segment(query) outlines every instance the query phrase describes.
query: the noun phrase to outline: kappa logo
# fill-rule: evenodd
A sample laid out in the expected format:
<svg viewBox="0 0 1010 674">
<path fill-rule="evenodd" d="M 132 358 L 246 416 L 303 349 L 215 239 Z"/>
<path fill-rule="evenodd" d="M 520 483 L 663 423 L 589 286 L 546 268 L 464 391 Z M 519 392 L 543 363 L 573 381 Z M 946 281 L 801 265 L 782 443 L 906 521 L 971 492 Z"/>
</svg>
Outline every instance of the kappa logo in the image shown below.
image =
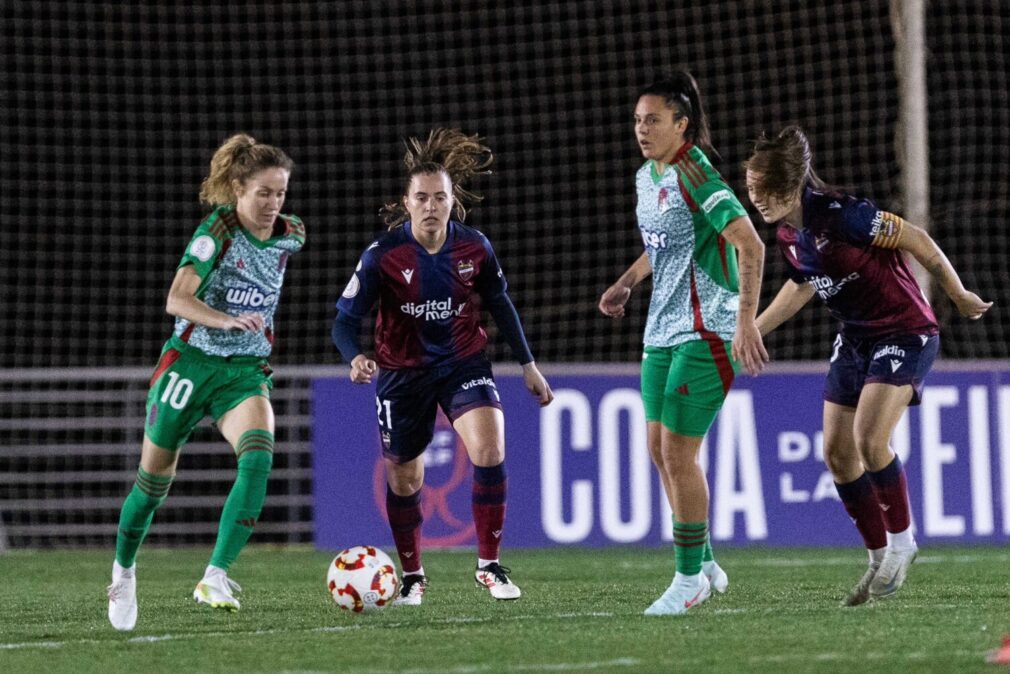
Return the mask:
<svg viewBox="0 0 1010 674">
<path fill-rule="evenodd" d="M 903 364 L 901 360 L 894 359 L 890 359 L 890 364 L 892 369 L 892 373 L 897 371 Z"/>
<path fill-rule="evenodd" d="M 463 281 L 467 281 L 473 274 L 475 269 L 473 262 L 469 259 L 464 261 L 460 261 L 457 266 L 458 274 Z"/>
<path fill-rule="evenodd" d="M 414 273 L 414 269 L 405 269 L 400 271 L 405 280 L 408 285 L 411 283 L 412 277 Z"/>
</svg>

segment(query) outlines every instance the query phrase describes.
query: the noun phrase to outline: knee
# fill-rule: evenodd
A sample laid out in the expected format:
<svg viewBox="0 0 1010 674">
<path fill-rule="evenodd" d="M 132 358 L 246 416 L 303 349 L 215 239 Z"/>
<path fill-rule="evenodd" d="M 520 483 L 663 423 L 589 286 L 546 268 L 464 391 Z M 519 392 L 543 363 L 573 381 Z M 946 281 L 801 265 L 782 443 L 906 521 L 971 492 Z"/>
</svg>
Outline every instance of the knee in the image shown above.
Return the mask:
<svg viewBox="0 0 1010 674">
<path fill-rule="evenodd" d="M 479 448 L 471 452 L 471 459 L 474 466 L 481 467 L 491 467 L 499 465 L 504 462 L 504 449 L 493 445 L 489 447 Z"/>
<path fill-rule="evenodd" d="M 419 491 L 423 485 L 423 472 L 413 469 L 412 464 L 415 462 L 410 462 L 410 464 L 399 465 L 388 462 L 386 471 L 387 483 L 390 489 L 395 495 L 403 497 L 412 495 Z M 415 461 L 421 461 L 421 459 L 416 459 Z"/>
<path fill-rule="evenodd" d="M 889 438 L 880 436 L 882 435 L 873 428 L 856 428 L 854 431 L 854 439 L 857 452 L 862 461 L 868 468 L 872 469 L 880 460 L 882 456 L 890 454 L 889 447 Z"/>
<path fill-rule="evenodd" d="M 844 447 L 830 443 L 824 443 L 824 458 L 826 466 L 837 482 L 844 484 L 858 478 L 862 471 L 862 464 L 858 454 L 853 447 Z"/>
<path fill-rule="evenodd" d="M 662 465 L 670 476 L 681 475 L 698 468 L 697 453 L 686 448 L 675 445 L 667 445 L 660 449 Z"/>
</svg>

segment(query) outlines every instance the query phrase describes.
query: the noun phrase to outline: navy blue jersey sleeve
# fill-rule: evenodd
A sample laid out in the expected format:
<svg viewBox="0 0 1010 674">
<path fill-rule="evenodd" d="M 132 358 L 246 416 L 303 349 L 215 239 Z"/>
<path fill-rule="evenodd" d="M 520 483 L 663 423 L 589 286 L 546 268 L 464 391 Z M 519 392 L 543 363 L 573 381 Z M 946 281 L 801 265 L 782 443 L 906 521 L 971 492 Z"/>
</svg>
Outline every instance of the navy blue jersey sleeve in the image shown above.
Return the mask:
<svg viewBox="0 0 1010 674">
<path fill-rule="evenodd" d="M 346 363 L 351 363 L 356 356 L 362 353 L 359 339 L 362 322 L 361 318 L 353 318 L 342 312 L 338 312 L 331 329 L 331 337 L 334 344 L 338 349 Z"/>
<path fill-rule="evenodd" d="M 504 339 L 509 345 L 513 355 L 520 364 L 524 365 L 535 360 L 530 350 L 517 312 L 507 293 L 502 293 L 488 303 L 487 307 Z"/>
<path fill-rule="evenodd" d="M 336 306 L 340 312 L 352 318 L 361 319 L 368 315 L 378 298 L 380 281 L 379 264 L 381 257 L 377 243 L 373 243 L 363 254 L 351 278 L 347 284 Z"/>
<path fill-rule="evenodd" d="M 860 247 L 867 247 L 873 243 L 880 226 L 880 209 L 870 201 L 865 199 L 859 199 L 845 205 L 839 218 L 834 221 L 835 234 L 848 243 Z"/>
<path fill-rule="evenodd" d="M 503 294 L 507 291 L 507 283 L 498 261 L 489 240 L 481 235 L 481 242 L 484 248 L 486 256 L 474 284 L 475 289 L 485 301 L 490 301 Z"/>
</svg>

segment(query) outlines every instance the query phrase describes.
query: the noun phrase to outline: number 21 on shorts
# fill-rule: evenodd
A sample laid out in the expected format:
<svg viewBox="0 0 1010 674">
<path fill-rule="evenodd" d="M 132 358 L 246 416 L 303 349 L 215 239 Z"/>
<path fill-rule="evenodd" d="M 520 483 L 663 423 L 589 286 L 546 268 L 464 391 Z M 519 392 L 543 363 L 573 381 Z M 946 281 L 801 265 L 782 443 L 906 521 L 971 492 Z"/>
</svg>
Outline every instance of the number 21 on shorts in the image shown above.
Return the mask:
<svg viewBox="0 0 1010 674">
<path fill-rule="evenodd" d="M 163 403 L 167 402 L 172 408 L 179 410 L 183 409 L 187 403 L 193 391 L 194 387 L 193 382 L 189 379 L 179 377 L 178 373 L 174 372 L 169 372 L 165 374 L 169 379 L 168 384 L 159 400 Z"/>
<path fill-rule="evenodd" d="M 377 413 L 379 425 L 387 430 L 392 430 L 391 409 L 391 400 L 381 400 L 377 395 L 376 397 Z"/>
</svg>

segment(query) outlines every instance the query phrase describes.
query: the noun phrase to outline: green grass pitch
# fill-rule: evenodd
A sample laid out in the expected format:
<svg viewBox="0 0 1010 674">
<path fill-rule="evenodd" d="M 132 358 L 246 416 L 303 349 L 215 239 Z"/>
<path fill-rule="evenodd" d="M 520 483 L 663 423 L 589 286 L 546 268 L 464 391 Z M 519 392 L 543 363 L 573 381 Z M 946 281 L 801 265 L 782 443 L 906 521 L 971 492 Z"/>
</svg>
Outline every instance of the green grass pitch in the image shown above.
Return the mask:
<svg viewBox="0 0 1010 674">
<path fill-rule="evenodd" d="M 426 552 L 424 564 L 431 581 L 423 606 L 391 608 L 372 614 L 352 615 L 337 609 L 326 592 L 324 577 L 332 554 L 303 549 L 255 547 L 245 550 L 231 574 L 244 588 L 242 610 L 234 615 L 197 606 L 190 595 L 208 557 L 208 550 L 144 549 L 139 558 L 139 621 L 134 633 L 117 633 L 107 624 L 105 590 L 111 565 L 111 551 L 12 552 L 0 558 L 0 672 L 233 672 L 350 673 L 399 672 L 443 674 L 497 672 L 815 672 L 996 671 L 983 660 L 1010 628 L 1010 552 L 1001 548 L 930 547 L 922 551 L 898 597 L 856 608 L 840 608 L 839 601 L 862 572 L 866 557 L 860 550 L 770 549 L 717 549 L 719 560 L 730 576 L 730 589 L 682 617 L 644 617 L 641 611 L 665 588 L 673 572 L 670 551 L 638 548 L 509 550 L 504 559 L 524 593 L 518 602 L 496 602 L 472 583 L 474 552 Z"/>
</svg>

